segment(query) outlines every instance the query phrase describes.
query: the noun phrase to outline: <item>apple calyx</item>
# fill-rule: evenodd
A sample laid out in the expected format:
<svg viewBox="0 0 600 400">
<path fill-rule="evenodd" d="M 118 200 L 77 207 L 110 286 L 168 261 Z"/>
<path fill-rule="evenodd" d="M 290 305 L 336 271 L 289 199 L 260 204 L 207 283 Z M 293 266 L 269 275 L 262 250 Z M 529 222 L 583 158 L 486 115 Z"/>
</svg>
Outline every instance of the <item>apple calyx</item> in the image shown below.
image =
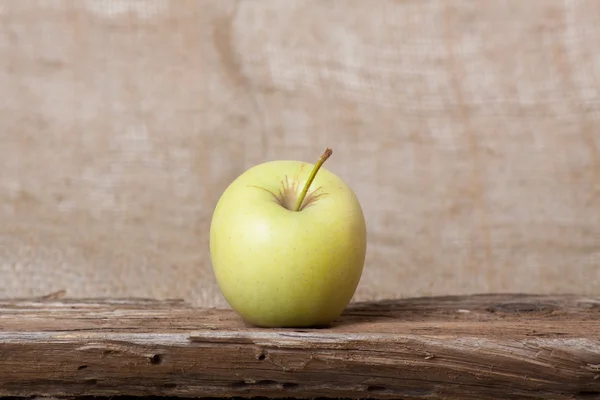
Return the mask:
<svg viewBox="0 0 600 400">
<path fill-rule="evenodd" d="M 321 167 L 327 159 L 331 156 L 333 152 L 331 148 L 326 148 L 326 149 L 317 162 L 313 168 L 309 177 L 298 199 L 293 211 L 300 211 L 301 207 L 311 185 L 314 180 L 316 175 Z"/>
</svg>

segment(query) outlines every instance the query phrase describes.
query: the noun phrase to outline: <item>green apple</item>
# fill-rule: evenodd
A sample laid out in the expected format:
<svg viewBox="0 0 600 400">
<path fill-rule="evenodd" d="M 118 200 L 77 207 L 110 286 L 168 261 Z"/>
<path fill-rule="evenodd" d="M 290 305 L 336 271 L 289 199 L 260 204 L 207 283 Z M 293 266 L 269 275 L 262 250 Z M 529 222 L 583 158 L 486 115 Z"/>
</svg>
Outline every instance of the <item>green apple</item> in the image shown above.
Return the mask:
<svg viewBox="0 0 600 400">
<path fill-rule="evenodd" d="M 342 313 L 352 298 L 362 275 L 367 245 L 365 218 L 359 201 L 351 187 L 335 174 L 320 167 L 333 152 L 328 148 L 315 165 L 301 161 L 283 160 L 262 163 L 247 170 L 231 183 L 222 194 L 213 213 L 210 230 L 210 252 L 216 280 L 228 304 L 246 322 L 259 327 L 301 328 L 327 326 Z"/>
</svg>

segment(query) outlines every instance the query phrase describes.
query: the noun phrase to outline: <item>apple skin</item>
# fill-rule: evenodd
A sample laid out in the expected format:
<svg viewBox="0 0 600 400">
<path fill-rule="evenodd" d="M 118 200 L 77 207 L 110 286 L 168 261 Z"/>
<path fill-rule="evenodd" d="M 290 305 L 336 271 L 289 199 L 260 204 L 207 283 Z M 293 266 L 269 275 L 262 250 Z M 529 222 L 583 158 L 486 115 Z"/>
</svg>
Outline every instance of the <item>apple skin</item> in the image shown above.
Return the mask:
<svg viewBox="0 0 600 400">
<path fill-rule="evenodd" d="M 315 164 L 290 160 L 264 162 L 247 170 L 231 183 L 222 194 L 213 212 L 210 230 L 210 253 L 215 277 L 224 297 L 233 310 L 246 322 L 257 327 L 276 328 L 324 327 L 340 316 L 351 300 L 361 279 L 367 248 L 367 235 L 365 219 L 359 200 L 350 186 L 335 174 L 321 167 L 311 185 L 303 204 L 310 203 L 299 211 L 292 210 Z M 275 199 L 283 193 L 283 199 Z"/>
</svg>

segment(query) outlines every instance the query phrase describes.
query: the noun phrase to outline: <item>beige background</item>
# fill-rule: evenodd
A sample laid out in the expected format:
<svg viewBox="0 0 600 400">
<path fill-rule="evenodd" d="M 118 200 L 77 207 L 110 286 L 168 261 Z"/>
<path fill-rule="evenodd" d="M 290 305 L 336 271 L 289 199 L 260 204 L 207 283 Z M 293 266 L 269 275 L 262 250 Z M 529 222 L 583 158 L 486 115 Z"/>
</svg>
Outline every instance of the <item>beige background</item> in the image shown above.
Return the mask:
<svg viewBox="0 0 600 400">
<path fill-rule="evenodd" d="M 141 1 L 125 0 L 23 1 L 1 0 L 0 9 L 0 296 L 32 296 L 65 289 L 70 296 L 128 296 L 179 297 L 204 306 L 226 306 L 213 279 L 207 247 L 211 212 L 222 190 L 243 170 L 262 161 L 289 157 L 313 162 L 327 145 L 335 151 L 327 166 L 354 186 L 368 218 L 369 248 L 364 275 L 355 299 L 502 291 L 599 293 L 600 285 L 600 4 L 597 0 L 460 1 L 262 0 Z"/>
</svg>

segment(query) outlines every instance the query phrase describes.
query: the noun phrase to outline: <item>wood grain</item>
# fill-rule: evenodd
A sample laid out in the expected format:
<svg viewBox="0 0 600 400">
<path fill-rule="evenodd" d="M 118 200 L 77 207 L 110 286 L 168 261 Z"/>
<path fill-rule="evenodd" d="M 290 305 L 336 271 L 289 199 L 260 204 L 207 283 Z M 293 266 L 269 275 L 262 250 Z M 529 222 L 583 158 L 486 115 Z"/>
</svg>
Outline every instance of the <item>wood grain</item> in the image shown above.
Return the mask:
<svg viewBox="0 0 600 400">
<path fill-rule="evenodd" d="M 197 309 L 179 300 L 161 301 L 138 299 L 63 299 L 53 298 L 0 300 L 0 396 L 149 396 L 190 397 L 303 397 L 402 399 L 600 399 L 600 299 L 569 296 L 479 295 L 475 296 L 423 298 L 353 304 L 331 327 L 322 329 L 259 329 L 245 325 L 231 310 Z"/>
</svg>

